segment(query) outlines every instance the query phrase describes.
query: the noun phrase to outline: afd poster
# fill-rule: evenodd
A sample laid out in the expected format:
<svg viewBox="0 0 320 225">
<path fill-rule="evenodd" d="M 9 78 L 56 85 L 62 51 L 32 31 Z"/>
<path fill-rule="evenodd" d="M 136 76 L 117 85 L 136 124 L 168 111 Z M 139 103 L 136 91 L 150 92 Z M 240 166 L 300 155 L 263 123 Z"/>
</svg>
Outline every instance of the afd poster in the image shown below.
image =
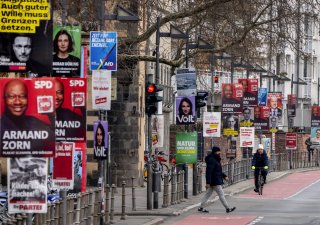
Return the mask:
<svg viewBox="0 0 320 225">
<path fill-rule="evenodd" d="M 94 137 L 94 158 L 102 160 L 103 159 L 107 159 L 108 157 L 109 138 L 108 133 L 108 122 L 106 121 L 95 121 L 93 125 Z"/>
<path fill-rule="evenodd" d="M 98 110 L 110 110 L 111 108 L 111 100 L 112 86 L 111 71 L 101 70 L 96 70 L 92 71 L 92 108 Z"/>
<path fill-rule="evenodd" d="M 80 77 L 80 67 L 81 45 L 81 26 L 66 26 L 54 25 L 53 30 L 53 77 Z"/>
<path fill-rule="evenodd" d="M 75 143 L 73 142 L 57 142 L 56 144 L 56 148 L 55 157 L 53 157 L 53 169 L 52 176 L 53 188 L 62 189 L 72 189 L 74 185 L 74 179 L 73 156 L 75 148 Z"/>
<path fill-rule="evenodd" d="M 51 8 L 49 0 L 44 0 L 42 1 L 1 1 L 0 8 L 1 21 L 0 32 L 0 72 L 19 72 L 28 73 L 28 77 L 34 77 L 42 75 L 50 75 L 52 72 L 52 55 L 47 53 L 52 52 L 52 27 Z"/>
<path fill-rule="evenodd" d="M 182 132 L 180 133 L 176 133 L 176 164 L 182 164 L 186 163 L 189 164 L 196 163 L 197 161 L 197 133 L 195 132 L 191 132 L 185 133 L 187 132 Z"/>
<path fill-rule="evenodd" d="M 50 157 L 54 156 L 55 144 L 55 116 L 50 121 L 49 116 L 54 114 L 55 103 L 56 97 L 55 92 L 54 79 L 50 78 L 24 78 L 4 78 L 0 80 L 0 99 L 2 99 L 0 106 L 0 111 L 1 115 L 0 124 L 1 145 L 0 148 L 2 157 L 21 157 L 25 156 L 44 157 Z"/>
<path fill-rule="evenodd" d="M 104 70 L 117 71 L 117 33 L 115 32 L 95 31 L 91 31 L 90 34 L 90 69 L 93 70 Z"/>
<path fill-rule="evenodd" d="M 203 115 L 203 137 L 220 137 L 221 133 L 221 112 L 204 112 Z"/>
<path fill-rule="evenodd" d="M 47 213 L 47 177 L 48 161 L 46 158 L 30 157 L 16 157 L 7 159 L 8 183 L 8 209 L 10 214 L 19 213 Z"/>
</svg>

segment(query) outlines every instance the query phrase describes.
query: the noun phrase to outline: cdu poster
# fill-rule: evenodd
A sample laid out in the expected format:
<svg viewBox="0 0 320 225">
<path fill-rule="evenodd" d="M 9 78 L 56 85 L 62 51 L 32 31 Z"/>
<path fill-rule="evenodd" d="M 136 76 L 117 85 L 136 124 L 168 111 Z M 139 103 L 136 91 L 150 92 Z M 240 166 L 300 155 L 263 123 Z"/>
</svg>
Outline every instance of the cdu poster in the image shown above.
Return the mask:
<svg viewBox="0 0 320 225">
<path fill-rule="evenodd" d="M 36 78 L 32 79 L 14 78 L 4 78 L 0 80 L 0 99 L 3 99 L 0 105 L 1 119 L 0 118 L 1 149 L 0 147 L 2 157 L 20 157 L 24 156 L 45 157 L 50 157 L 54 156 L 55 144 L 55 118 L 49 119 L 49 116 L 54 113 L 55 90 L 54 79 L 50 78 Z"/>
<path fill-rule="evenodd" d="M 197 162 L 197 133 L 195 132 L 191 132 L 185 133 L 187 132 L 183 132 L 179 133 L 176 133 L 176 164 L 182 164 L 186 163 L 188 164 Z"/>
</svg>

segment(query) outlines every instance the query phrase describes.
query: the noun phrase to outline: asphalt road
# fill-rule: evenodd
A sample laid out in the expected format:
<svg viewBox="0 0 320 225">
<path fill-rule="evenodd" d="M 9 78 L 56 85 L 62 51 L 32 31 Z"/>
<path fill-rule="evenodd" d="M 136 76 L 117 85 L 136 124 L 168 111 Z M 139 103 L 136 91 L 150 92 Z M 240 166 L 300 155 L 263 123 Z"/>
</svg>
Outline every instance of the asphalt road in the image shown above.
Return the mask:
<svg viewBox="0 0 320 225">
<path fill-rule="evenodd" d="M 247 224 L 251 225 L 255 224 L 260 225 L 293 225 L 297 224 L 310 225 L 320 225 L 320 171 L 309 171 L 305 172 L 295 173 L 275 181 L 266 184 L 262 196 L 257 195 L 253 190 L 250 190 L 235 196 L 226 198 L 230 205 L 238 207 L 234 213 L 227 214 L 219 201 L 206 207 L 211 213 L 200 213 L 195 209 L 189 211 L 183 215 L 172 218 L 167 218 L 163 224 L 186 225 L 216 225 L 242 225 Z"/>
</svg>

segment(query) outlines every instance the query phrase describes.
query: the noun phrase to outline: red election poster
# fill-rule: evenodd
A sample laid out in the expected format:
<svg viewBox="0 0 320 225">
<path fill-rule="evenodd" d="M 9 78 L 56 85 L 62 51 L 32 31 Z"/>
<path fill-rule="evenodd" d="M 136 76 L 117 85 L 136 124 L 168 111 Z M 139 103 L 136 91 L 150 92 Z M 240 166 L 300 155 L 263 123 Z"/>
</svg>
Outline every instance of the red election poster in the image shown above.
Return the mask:
<svg viewBox="0 0 320 225">
<path fill-rule="evenodd" d="M 55 92 L 54 79 L 48 78 L 24 78 L 4 78 L 0 80 L 0 99 L 3 99 L 0 105 L 1 117 L 0 122 L 1 132 L 1 147 L 0 149 L 2 157 L 21 157 L 25 156 L 44 157 L 51 157 L 54 155 L 55 143 L 55 119 L 49 120 L 49 115 L 54 112 L 54 106 Z"/>
<path fill-rule="evenodd" d="M 56 145 L 55 156 L 53 159 L 53 172 L 52 176 L 53 182 L 53 186 L 54 188 L 63 189 L 73 189 L 74 183 L 74 178 L 73 155 L 75 148 L 75 143 L 73 142 L 57 142 Z"/>
<path fill-rule="evenodd" d="M 313 105 L 311 109 L 311 127 L 319 127 L 320 125 L 320 106 L 316 105 Z"/>
<path fill-rule="evenodd" d="M 269 129 L 269 121 L 270 111 L 269 107 L 263 106 L 261 107 L 257 106 L 255 107 L 254 108 L 254 123 L 255 131 L 257 132 L 264 131 L 268 131 Z"/>
<path fill-rule="evenodd" d="M 253 106 L 257 106 L 258 100 L 257 102 L 258 86 L 258 79 L 239 79 L 238 82 L 243 85 L 243 107 Z"/>
<path fill-rule="evenodd" d="M 75 145 L 75 149 L 73 157 L 74 184 L 73 189 L 68 191 L 68 196 L 72 197 L 76 197 L 75 193 L 76 194 L 80 192 L 85 192 L 86 190 L 86 144 L 85 142 L 79 143 L 81 142 L 76 142 Z"/>
<path fill-rule="evenodd" d="M 286 133 L 286 149 L 297 149 L 297 133 Z"/>
<path fill-rule="evenodd" d="M 241 114 L 243 109 L 242 110 L 243 102 L 243 88 L 241 84 L 237 84 L 226 83 L 222 84 L 222 114 Z"/>
<path fill-rule="evenodd" d="M 46 158 L 30 157 L 18 157 L 14 158 L 7 158 L 8 184 L 8 207 L 9 213 L 47 213 L 47 175 L 48 161 Z"/>
<path fill-rule="evenodd" d="M 86 78 L 56 78 L 55 83 L 56 93 L 55 112 L 51 118 L 56 118 L 55 129 L 56 127 L 56 141 L 71 142 L 86 142 Z"/>
</svg>

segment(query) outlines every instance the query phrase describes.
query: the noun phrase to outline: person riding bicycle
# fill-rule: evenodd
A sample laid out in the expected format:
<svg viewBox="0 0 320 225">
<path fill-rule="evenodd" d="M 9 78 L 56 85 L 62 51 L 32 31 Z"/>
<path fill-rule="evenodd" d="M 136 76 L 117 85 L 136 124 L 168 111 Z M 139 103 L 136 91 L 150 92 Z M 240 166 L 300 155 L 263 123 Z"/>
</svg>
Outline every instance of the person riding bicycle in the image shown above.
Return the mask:
<svg viewBox="0 0 320 225">
<path fill-rule="evenodd" d="M 266 183 L 266 179 L 268 171 L 268 157 L 266 152 L 262 144 L 259 144 L 258 148 L 256 152 L 253 156 L 252 161 L 252 170 L 254 170 L 255 187 L 254 191 L 257 192 L 258 192 L 258 181 L 259 171 L 260 169 L 264 180 L 264 184 Z"/>
</svg>

